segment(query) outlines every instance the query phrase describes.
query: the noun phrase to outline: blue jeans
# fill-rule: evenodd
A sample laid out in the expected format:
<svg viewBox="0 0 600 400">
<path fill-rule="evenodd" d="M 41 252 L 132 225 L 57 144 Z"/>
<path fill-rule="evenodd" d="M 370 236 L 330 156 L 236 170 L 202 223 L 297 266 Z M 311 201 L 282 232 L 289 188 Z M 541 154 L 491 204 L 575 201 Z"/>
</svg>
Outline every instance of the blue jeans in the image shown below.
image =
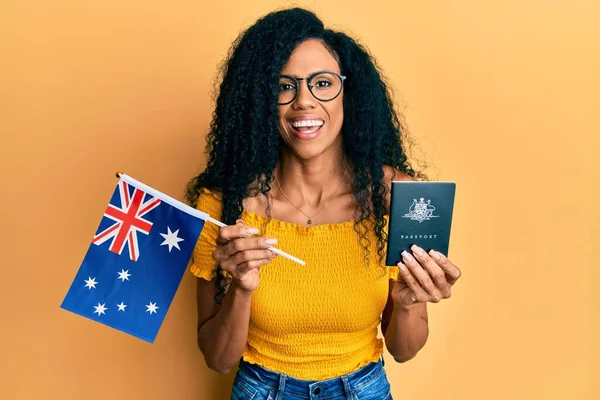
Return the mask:
<svg viewBox="0 0 600 400">
<path fill-rule="evenodd" d="M 257 365 L 241 361 L 233 384 L 231 400 L 299 400 L 303 399 L 318 400 L 392 400 L 390 385 L 385 372 L 383 358 L 377 362 L 373 362 L 349 374 L 321 381 L 295 379 L 287 375 L 269 370 Z"/>
</svg>

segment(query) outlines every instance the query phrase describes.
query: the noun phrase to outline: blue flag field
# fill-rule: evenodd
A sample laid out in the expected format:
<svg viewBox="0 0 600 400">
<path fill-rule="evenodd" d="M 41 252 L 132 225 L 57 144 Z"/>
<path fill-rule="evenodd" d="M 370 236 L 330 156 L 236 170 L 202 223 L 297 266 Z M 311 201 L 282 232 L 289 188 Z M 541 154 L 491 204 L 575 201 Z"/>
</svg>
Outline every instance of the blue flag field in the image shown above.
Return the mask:
<svg viewBox="0 0 600 400">
<path fill-rule="evenodd" d="M 186 270 L 194 248 L 206 221 L 212 219 L 208 215 L 143 184 L 122 173 L 84 258 L 62 303 L 61 308 L 147 341 L 153 344 Z"/>
</svg>

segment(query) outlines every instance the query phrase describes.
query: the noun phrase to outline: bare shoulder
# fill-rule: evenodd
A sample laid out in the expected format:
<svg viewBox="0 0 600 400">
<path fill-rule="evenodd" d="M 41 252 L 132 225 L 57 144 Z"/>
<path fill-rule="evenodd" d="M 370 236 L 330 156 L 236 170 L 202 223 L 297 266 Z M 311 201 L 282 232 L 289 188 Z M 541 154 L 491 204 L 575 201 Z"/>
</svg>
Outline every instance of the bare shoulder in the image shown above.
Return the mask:
<svg viewBox="0 0 600 400">
<path fill-rule="evenodd" d="M 383 169 L 384 175 L 384 183 L 389 189 L 392 181 L 415 181 L 416 179 L 409 175 L 401 171 L 396 168 L 390 166 L 384 165 Z"/>
<path fill-rule="evenodd" d="M 244 206 L 244 210 L 258 214 L 262 214 L 266 208 L 268 201 L 266 197 L 261 193 L 257 182 L 255 181 L 249 185 L 248 189 L 248 196 L 244 198 L 243 204 Z"/>
<path fill-rule="evenodd" d="M 262 214 L 267 206 L 267 200 L 262 194 L 258 194 L 260 195 L 245 197 L 243 203 L 245 211 L 252 212 L 258 214 Z"/>
</svg>

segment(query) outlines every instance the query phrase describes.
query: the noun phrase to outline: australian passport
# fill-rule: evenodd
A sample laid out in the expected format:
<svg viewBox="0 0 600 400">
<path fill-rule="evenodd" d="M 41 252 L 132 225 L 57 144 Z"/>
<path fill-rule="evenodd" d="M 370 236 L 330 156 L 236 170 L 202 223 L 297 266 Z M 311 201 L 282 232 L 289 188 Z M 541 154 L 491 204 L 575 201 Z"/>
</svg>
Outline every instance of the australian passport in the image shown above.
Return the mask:
<svg viewBox="0 0 600 400">
<path fill-rule="evenodd" d="M 412 254 L 410 247 L 415 244 L 427 251 L 433 249 L 447 256 L 449 247 L 456 187 L 455 182 L 392 181 L 391 189 L 390 212 L 388 226 L 388 235 L 386 265 L 394 266 L 402 260 L 401 253 L 405 250 Z"/>
</svg>

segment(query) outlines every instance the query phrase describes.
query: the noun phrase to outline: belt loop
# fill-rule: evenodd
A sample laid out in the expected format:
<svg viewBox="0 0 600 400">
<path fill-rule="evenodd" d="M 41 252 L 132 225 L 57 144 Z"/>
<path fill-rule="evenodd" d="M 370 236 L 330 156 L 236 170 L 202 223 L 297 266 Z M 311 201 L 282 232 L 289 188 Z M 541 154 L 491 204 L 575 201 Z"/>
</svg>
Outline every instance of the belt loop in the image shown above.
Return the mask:
<svg viewBox="0 0 600 400">
<path fill-rule="evenodd" d="M 281 400 L 283 397 L 285 388 L 285 384 L 287 377 L 288 376 L 282 373 L 279 376 L 279 383 L 277 391 L 277 396 L 276 394 L 275 400 Z"/>
<path fill-rule="evenodd" d="M 345 395 L 346 395 L 346 399 L 351 400 L 353 399 L 353 391 L 350 386 L 347 375 L 344 375 L 340 377 L 343 383 L 344 387 Z"/>
</svg>

